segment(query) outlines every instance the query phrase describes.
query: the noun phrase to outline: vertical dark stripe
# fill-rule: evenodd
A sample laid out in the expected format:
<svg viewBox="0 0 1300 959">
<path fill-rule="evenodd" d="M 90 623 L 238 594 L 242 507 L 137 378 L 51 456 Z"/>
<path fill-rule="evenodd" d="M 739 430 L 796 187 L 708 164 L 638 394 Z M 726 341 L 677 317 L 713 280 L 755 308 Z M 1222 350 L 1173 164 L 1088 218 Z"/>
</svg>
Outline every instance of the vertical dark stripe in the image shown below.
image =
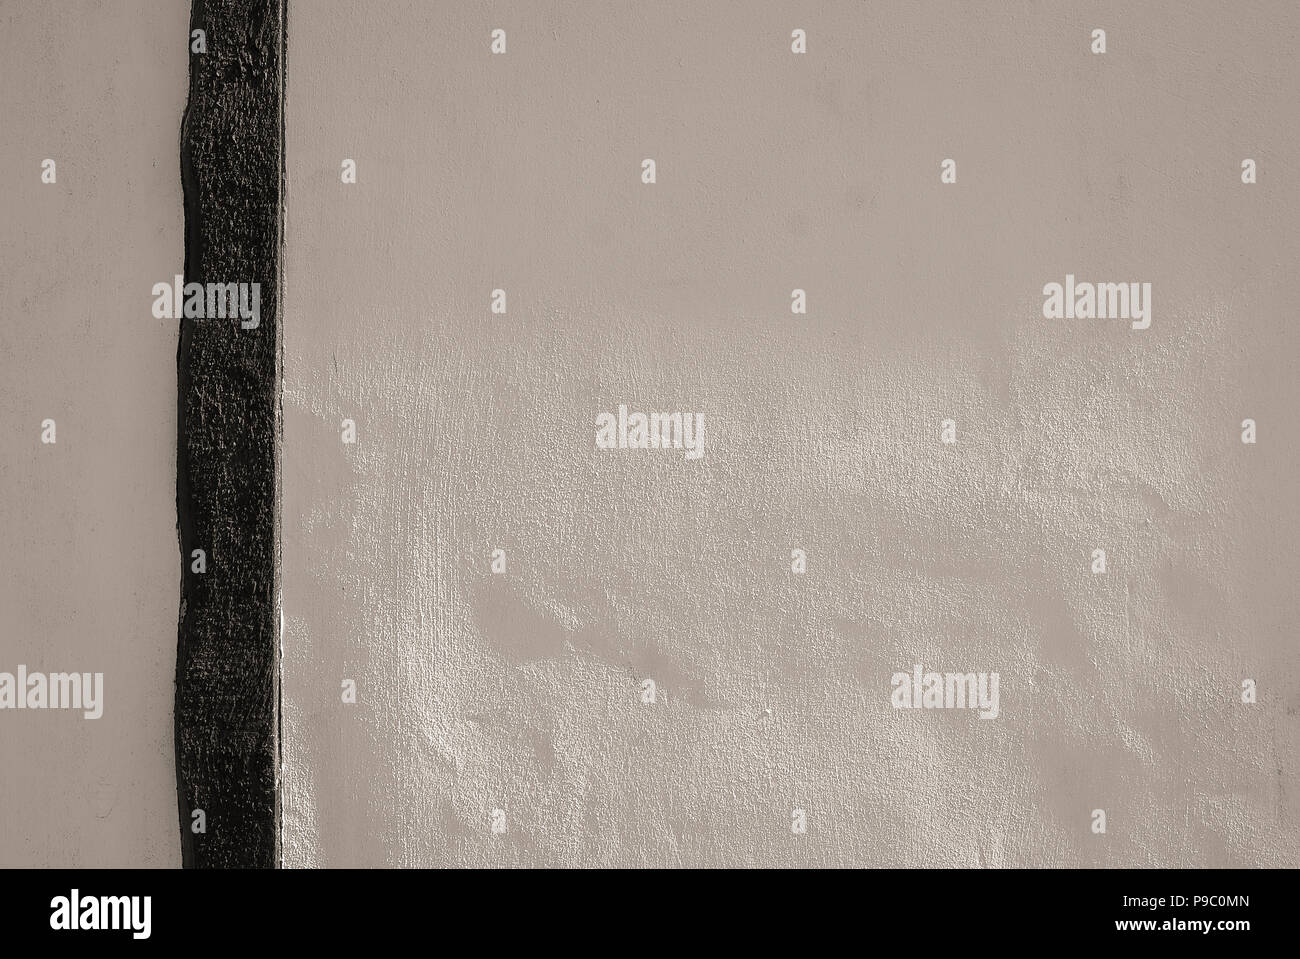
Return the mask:
<svg viewBox="0 0 1300 959">
<path fill-rule="evenodd" d="M 181 129 L 181 163 L 186 221 L 185 282 L 260 284 L 260 326 L 243 330 L 238 319 L 181 319 L 178 358 L 178 533 L 183 564 L 177 655 L 175 733 L 183 860 L 186 867 L 274 867 L 278 861 L 278 746 L 279 732 L 277 510 L 280 260 L 282 225 L 284 0 L 193 0 L 191 28 L 205 30 L 207 53 L 190 54 L 189 98 Z M 193 573 L 190 554 L 198 548 L 207 552 L 207 572 Z M 206 816 L 206 833 L 195 833 L 193 813 L 201 808 Z"/>
</svg>

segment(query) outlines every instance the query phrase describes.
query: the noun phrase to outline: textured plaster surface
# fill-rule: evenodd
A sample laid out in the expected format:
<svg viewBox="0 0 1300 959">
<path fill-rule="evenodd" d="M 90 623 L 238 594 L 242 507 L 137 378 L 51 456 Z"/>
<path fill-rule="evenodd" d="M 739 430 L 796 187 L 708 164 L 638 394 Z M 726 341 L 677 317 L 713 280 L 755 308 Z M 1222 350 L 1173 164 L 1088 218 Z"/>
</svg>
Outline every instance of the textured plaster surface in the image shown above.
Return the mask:
<svg viewBox="0 0 1300 959">
<path fill-rule="evenodd" d="M 103 716 L 90 721 L 74 710 L 6 710 L 0 714 L 0 866 L 179 866 L 172 710 L 179 569 L 176 529 L 176 323 L 152 318 L 150 287 L 181 272 L 184 248 L 182 194 L 177 161 L 178 122 L 185 99 L 188 2 L 76 2 L 0 3 L 0 429 L 0 670 L 103 672 Z M 56 444 L 41 444 L 41 422 L 56 420 Z M 55 159 L 57 183 L 41 183 L 41 162 Z"/>
<path fill-rule="evenodd" d="M 1298 862 L 1296 599 L 1296 213 L 1299 6 L 1287 3 L 1000 3 L 547 3 L 300 5 L 290 13 L 284 489 L 284 855 L 286 865 L 594 865 L 1295 866 Z M 595 415 L 617 408 L 702 411 L 709 428 L 705 457 L 595 449 Z M 890 675 L 918 663 L 935 670 L 1000 672 L 1001 716 L 890 708 Z M 1154 323 L 1043 320 L 1041 287 L 1065 277 L 1153 283 Z M 790 315 L 793 288 L 808 290 L 808 316 Z M 1107 29 L 1108 54 L 1088 52 L 1093 27 Z M 808 30 L 808 54 L 790 54 L 791 29 Z M 1259 184 L 1240 183 L 1242 158 L 1258 161 Z M 808 834 L 791 835 L 791 809 L 807 809 Z M 1258 445 L 1239 442 L 1244 417 L 1258 421 Z M 489 54 L 492 29 L 507 30 L 508 53 Z M 943 158 L 957 159 L 958 183 L 940 185 Z M 508 315 L 488 311 L 496 287 L 508 290 Z M 357 160 L 358 184 L 340 184 L 342 159 Z M 807 574 L 790 573 L 793 547 L 808 552 Z M 956 420 L 958 443 L 939 443 L 942 419 Z M 1242 679 L 1259 682 L 1259 702 L 1241 703 Z M 639 182 L 645 157 L 657 160 L 657 184 Z M 342 419 L 356 420 L 357 444 L 340 443 Z M 659 684 L 654 706 L 638 698 L 645 677 Z M 1096 547 L 1107 550 L 1107 574 L 1089 572 Z M 507 551 L 506 573 L 490 573 L 492 549 Z M 356 680 L 358 703 L 341 703 L 342 680 Z M 1107 810 L 1106 835 L 1089 830 L 1096 808 Z M 491 833 L 492 810 L 506 812 L 506 834 Z"/>
</svg>

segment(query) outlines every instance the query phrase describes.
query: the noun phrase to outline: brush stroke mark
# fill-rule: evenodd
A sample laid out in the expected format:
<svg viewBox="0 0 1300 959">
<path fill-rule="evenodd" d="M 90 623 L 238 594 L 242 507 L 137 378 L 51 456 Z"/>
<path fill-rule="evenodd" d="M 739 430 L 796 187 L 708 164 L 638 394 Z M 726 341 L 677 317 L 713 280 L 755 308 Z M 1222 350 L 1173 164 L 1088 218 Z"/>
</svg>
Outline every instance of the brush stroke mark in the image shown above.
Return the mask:
<svg viewBox="0 0 1300 959">
<path fill-rule="evenodd" d="M 185 282 L 260 283 L 261 325 L 248 331 L 229 319 L 182 319 L 178 355 L 178 535 L 183 564 L 176 672 L 175 739 L 183 864 L 188 868 L 274 867 L 278 862 L 279 638 L 277 532 L 280 254 L 282 235 L 284 0 L 193 0 L 190 28 L 206 31 L 207 53 L 190 55 L 189 97 L 181 128 L 181 163 L 186 221 Z M 207 573 L 191 573 L 190 554 L 195 548 L 207 551 Z M 206 813 L 206 833 L 194 834 L 191 816 L 197 808 Z"/>
</svg>

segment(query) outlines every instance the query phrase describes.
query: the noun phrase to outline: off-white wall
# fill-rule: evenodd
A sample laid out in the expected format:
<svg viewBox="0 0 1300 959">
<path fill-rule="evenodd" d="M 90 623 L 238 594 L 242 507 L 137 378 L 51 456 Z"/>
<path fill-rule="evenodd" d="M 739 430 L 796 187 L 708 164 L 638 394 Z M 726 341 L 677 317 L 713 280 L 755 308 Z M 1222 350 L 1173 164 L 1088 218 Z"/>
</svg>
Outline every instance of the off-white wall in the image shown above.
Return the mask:
<svg viewBox="0 0 1300 959">
<path fill-rule="evenodd" d="M 284 488 L 285 854 L 289 865 L 519 864 L 1288 865 L 1297 864 L 1295 573 L 1296 252 L 1296 7 L 1277 3 L 691 3 L 379 4 L 303 3 L 290 10 Z M 634 410 L 701 410 L 709 427 L 705 458 L 594 449 L 594 417 L 625 402 Z M 890 675 L 913 667 L 1001 673 L 1001 716 L 891 709 Z M 1153 282 L 1154 323 L 1043 320 L 1041 287 L 1069 272 L 1087 280 Z M 1242 157 L 1259 161 L 1259 184 L 1239 182 Z M 790 315 L 794 287 L 808 290 L 808 316 Z M 1091 28 L 1107 29 L 1108 53 L 1089 53 Z M 1239 442 L 1244 417 L 1259 422 L 1258 445 Z M 508 314 L 489 313 L 492 289 L 507 289 Z M 791 548 L 808 551 L 808 573 L 791 575 Z M 808 53 L 790 53 L 791 29 L 808 30 Z M 956 419 L 958 444 L 939 443 L 942 419 Z M 1089 572 L 1093 548 L 1107 549 L 1108 573 Z M 1259 702 L 1240 702 L 1242 679 L 1259 681 Z M 958 160 L 958 183 L 939 183 L 945 157 Z M 808 834 L 791 835 L 793 808 L 807 810 Z M 507 30 L 507 53 L 490 54 L 492 29 Z M 657 184 L 640 183 L 644 157 L 657 160 Z M 645 677 L 658 682 L 656 705 L 638 700 Z M 344 158 L 358 162 L 358 183 L 339 182 Z M 490 573 L 492 549 L 507 550 L 507 572 Z M 357 444 L 340 443 L 343 419 L 356 420 Z M 357 682 L 358 703 L 341 703 L 342 680 Z M 1107 834 L 1091 833 L 1094 808 L 1108 814 Z"/>
<path fill-rule="evenodd" d="M 189 3 L 134 0 L 4 4 L 0 12 L 0 305 L 0 528 L 5 546 L 0 588 L 0 671 L 103 672 L 103 716 L 89 721 L 77 710 L 0 711 L 0 866 L 179 866 L 172 706 L 180 568 L 175 526 L 177 321 L 153 319 L 151 286 L 182 271 L 184 228 L 178 154 L 179 123 L 186 93 Z M 55 159 L 57 183 L 41 183 L 41 162 Z M 41 444 L 41 422 L 55 419 L 55 444 Z"/>
<path fill-rule="evenodd" d="M 1034 4 L 443 4 L 310 2 L 290 9 L 284 501 L 285 860 L 289 864 L 1297 865 L 1294 467 L 1296 241 L 1296 9 L 1281 3 Z M 0 14 L 0 166 L 5 178 L 0 280 L 0 522 L 8 547 L 0 591 L 0 668 L 104 671 L 104 718 L 48 710 L 0 712 L 0 865 L 178 865 L 172 711 L 176 611 L 174 322 L 151 318 L 149 287 L 179 271 L 184 251 L 177 138 L 185 94 L 188 3 L 6 4 Z M 1112 321 L 1043 321 L 1041 287 L 1069 272 L 1094 280 L 1151 280 L 1156 316 L 1145 332 Z M 889 676 L 918 662 L 937 670 L 1000 671 L 1001 716 L 891 709 Z M 595 450 L 594 417 L 618 406 L 704 413 L 706 456 Z M 792 288 L 808 290 L 808 316 L 788 312 Z M 1092 27 L 1107 28 L 1109 52 L 1087 52 Z M 1258 160 L 1259 184 L 1240 184 L 1241 158 Z M 939 184 L 942 158 L 958 160 L 958 183 Z M 488 312 L 494 287 L 508 290 L 509 313 Z M 358 184 L 338 182 L 343 158 L 359 162 Z M 1108 549 L 1106 576 L 1088 571 L 1094 547 Z M 1239 443 L 1244 417 L 1259 423 L 1258 445 Z M 793 28 L 808 30 L 808 54 L 789 53 Z M 791 835 L 791 809 L 807 810 L 808 834 Z M 790 573 L 791 548 L 808 551 L 808 573 Z M 357 421 L 357 445 L 339 443 L 341 419 Z M 639 182 L 642 158 L 657 159 L 658 183 Z M 1259 682 L 1259 702 L 1240 703 L 1241 679 Z M 40 184 L 44 157 L 58 161 L 58 184 Z M 508 53 L 489 53 L 495 27 L 508 31 Z M 957 420 L 958 444 L 938 442 L 946 417 Z M 56 445 L 39 442 L 44 418 L 58 421 Z M 356 680 L 359 702 L 340 702 L 341 680 Z M 1106 836 L 1088 829 L 1097 807 L 1108 811 Z M 492 549 L 507 550 L 507 572 L 490 573 Z M 657 681 L 657 703 L 639 701 L 642 679 Z"/>
</svg>

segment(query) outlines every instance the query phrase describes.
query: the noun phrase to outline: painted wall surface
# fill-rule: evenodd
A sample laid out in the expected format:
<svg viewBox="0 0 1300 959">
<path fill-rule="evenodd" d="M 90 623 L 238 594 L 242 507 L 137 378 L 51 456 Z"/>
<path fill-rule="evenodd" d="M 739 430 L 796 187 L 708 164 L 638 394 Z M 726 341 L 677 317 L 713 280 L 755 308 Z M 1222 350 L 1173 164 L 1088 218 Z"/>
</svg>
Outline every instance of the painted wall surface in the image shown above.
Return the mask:
<svg viewBox="0 0 1300 959">
<path fill-rule="evenodd" d="M 176 532 L 176 321 L 153 319 L 151 286 L 180 273 L 185 249 L 177 134 L 186 91 L 188 3 L 129 0 L 59 3 L 4 2 L 0 7 L 0 265 L 0 527 L 5 545 L 0 590 L 0 673 L 103 672 L 101 718 L 85 719 L 83 710 L 25 709 L 0 711 L 0 866 L 179 866 L 172 704 L 180 569 Z M 42 160 L 53 158 L 55 183 L 42 183 Z M 52 444 L 42 442 L 45 419 L 56 421 Z"/>
<path fill-rule="evenodd" d="M 284 847 L 286 865 L 609 865 L 1294 866 L 1300 862 L 1296 637 L 1296 386 L 1298 6 L 1276 3 L 684 3 L 377 4 L 303 3 L 290 8 L 284 431 Z M 619 408 L 702 413 L 706 453 L 597 449 L 596 417 Z M 928 670 L 1000 674 L 1000 715 L 891 706 L 891 675 Z M 1044 319 L 1044 284 L 1078 280 L 1152 283 L 1152 321 Z M 807 291 L 807 315 L 790 312 L 793 289 Z M 1257 161 L 1258 183 L 1241 182 L 1242 159 Z M 1107 52 L 1090 52 L 1092 29 L 1106 29 Z M 791 53 L 793 29 L 807 30 L 807 53 Z M 492 290 L 506 290 L 507 313 L 491 312 Z M 807 551 L 807 573 L 791 572 L 794 548 Z M 943 159 L 956 160 L 957 182 L 941 183 Z M 1257 421 L 1258 443 L 1241 441 L 1245 418 Z M 357 183 L 341 182 L 343 160 L 356 160 Z"/>
</svg>

